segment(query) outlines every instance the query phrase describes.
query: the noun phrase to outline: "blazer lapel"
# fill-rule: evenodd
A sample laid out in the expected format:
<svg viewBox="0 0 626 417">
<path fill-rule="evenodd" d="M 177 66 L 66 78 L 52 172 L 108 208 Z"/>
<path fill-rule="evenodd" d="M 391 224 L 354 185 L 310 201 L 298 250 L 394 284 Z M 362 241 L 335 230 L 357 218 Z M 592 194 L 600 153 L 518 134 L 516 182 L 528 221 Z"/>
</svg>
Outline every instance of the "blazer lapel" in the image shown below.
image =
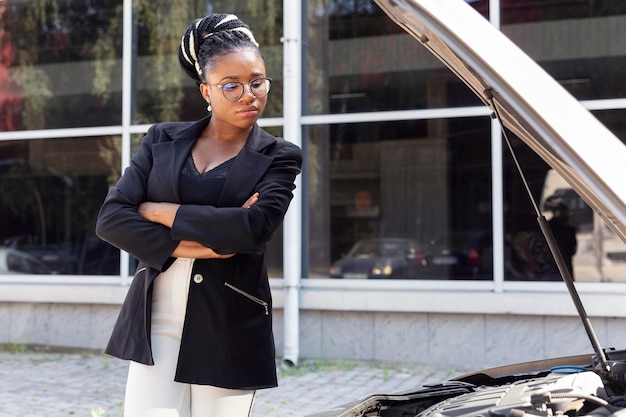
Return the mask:
<svg viewBox="0 0 626 417">
<path fill-rule="evenodd" d="M 174 196 L 174 203 L 180 203 L 179 186 L 180 175 L 183 165 L 196 140 L 175 140 L 173 141 L 158 143 L 153 145 L 153 169 L 159 178 L 163 186 L 162 193 L 167 196 Z"/>
<path fill-rule="evenodd" d="M 226 207 L 236 207 L 241 205 L 252 195 L 258 182 L 268 169 L 273 160 L 273 158 L 261 152 L 264 148 L 276 142 L 275 138 L 265 132 L 255 125 L 244 147 L 234 159 L 225 184 L 220 200 L 219 206 Z"/>
<path fill-rule="evenodd" d="M 197 122 L 189 123 L 176 123 L 166 124 L 161 132 L 161 137 L 155 139 L 158 142 L 153 145 L 153 169 L 159 178 L 163 187 L 161 191 L 164 196 L 175 197 L 173 202 L 180 203 L 179 186 L 179 181 L 182 168 L 191 150 L 197 139 L 210 120 L 210 115 Z"/>
</svg>

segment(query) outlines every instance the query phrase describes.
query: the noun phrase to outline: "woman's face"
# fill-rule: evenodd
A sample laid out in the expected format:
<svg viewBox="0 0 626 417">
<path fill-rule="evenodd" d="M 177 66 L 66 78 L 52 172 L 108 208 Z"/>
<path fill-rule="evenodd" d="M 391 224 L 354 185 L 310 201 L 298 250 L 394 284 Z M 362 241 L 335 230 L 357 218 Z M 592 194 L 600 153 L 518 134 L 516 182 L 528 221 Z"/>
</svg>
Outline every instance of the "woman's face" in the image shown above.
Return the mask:
<svg viewBox="0 0 626 417">
<path fill-rule="evenodd" d="M 200 90 L 204 98 L 210 100 L 212 111 L 212 123 L 223 123 L 240 128 L 250 128 L 260 117 L 267 103 L 267 96 L 259 98 L 252 94 L 250 85 L 251 81 L 266 77 L 264 61 L 253 50 L 243 50 L 231 53 L 225 56 L 213 65 L 210 72 L 205 73 L 207 83 L 201 84 Z M 243 83 L 243 93 L 240 98 L 233 100 L 233 91 L 240 87 L 237 83 Z M 222 89 L 225 88 L 231 100 L 227 99 Z"/>
</svg>

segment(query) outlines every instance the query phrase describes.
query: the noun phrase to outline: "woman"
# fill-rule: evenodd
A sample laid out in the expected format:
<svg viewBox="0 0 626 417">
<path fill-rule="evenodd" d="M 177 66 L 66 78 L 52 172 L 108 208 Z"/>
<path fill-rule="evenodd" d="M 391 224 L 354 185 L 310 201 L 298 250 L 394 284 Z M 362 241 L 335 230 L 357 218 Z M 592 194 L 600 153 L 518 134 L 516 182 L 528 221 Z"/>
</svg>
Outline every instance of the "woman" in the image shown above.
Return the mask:
<svg viewBox="0 0 626 417">
<path fill-rule="evenodd" d="M 271 80 L 266 78 L 264 62 L 254 38 L 247 25 L 233 15 L 219 14 L 196 20 L 184 34 L 179 51 L 180 65 L 197 84 L 212 114 L 198 122 L 159 123 L 150 128 L 129 167 L 115 186 L 110 189 L 98 218 L 96 233 L 104 240 L 128 252 L 140 262 L 106 350 L 111 355 L 130 360 L 125 402 L 125 417 L 168 416 L 249 416 L 255 389 L 277 386 L 271 318 L 272 306 L 265 259 L 265 244 L 283 221 L 302 162 L 302 151 L 296 146 L 261 130 L 256 123 L 265 108 Z"/>
</svg>

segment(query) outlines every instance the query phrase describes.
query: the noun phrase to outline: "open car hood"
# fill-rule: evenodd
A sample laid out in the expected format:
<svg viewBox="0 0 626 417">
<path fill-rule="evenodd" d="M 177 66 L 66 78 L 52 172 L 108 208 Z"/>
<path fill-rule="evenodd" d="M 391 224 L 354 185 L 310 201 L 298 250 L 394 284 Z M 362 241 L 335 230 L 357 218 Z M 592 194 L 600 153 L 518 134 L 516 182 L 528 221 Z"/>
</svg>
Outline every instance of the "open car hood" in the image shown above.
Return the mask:
<svg viewBox="0 0 626 417">
<path fill-rule="evenodd" d="M 564 178 L 587 204 L 595 211 L 622 240 L 626 241 L 626 146 L 617 138 L 544 70 L 477 12 L 462 0 L 374 0 L 401 27 L 415 38 L 449 68 L 491 109 L 505 127 L 521 139 Z"/>
</svg>

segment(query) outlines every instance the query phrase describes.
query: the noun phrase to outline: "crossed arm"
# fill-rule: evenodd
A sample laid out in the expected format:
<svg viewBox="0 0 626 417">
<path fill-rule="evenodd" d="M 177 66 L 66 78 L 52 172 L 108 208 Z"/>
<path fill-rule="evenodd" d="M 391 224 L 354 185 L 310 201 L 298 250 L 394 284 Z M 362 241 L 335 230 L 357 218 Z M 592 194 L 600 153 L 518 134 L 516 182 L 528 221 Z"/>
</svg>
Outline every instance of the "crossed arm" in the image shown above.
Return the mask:
<svg viewBox="0 0 626 417">
<path fill-rule="evenodd" d="M 171 228 L 174 222 L 180 204 L 164 202 L 144 202 L 139 205 L 138 209 L 138 213 L 146 219 L 155 223 L 161 224 L 167 227 Z M 232 257 L 234 254 L 219 255 L 210 248 L 206 247 L 199 243 L 194 241 L 182 240 L 174 250 L 171 255 L 172 257 L 191 258 L 212 258 L 223 259 Z M 258 202 L 259 197 L 259 193 L 255 193 L 240 207 L 249 208 Z"/>
</svg>

